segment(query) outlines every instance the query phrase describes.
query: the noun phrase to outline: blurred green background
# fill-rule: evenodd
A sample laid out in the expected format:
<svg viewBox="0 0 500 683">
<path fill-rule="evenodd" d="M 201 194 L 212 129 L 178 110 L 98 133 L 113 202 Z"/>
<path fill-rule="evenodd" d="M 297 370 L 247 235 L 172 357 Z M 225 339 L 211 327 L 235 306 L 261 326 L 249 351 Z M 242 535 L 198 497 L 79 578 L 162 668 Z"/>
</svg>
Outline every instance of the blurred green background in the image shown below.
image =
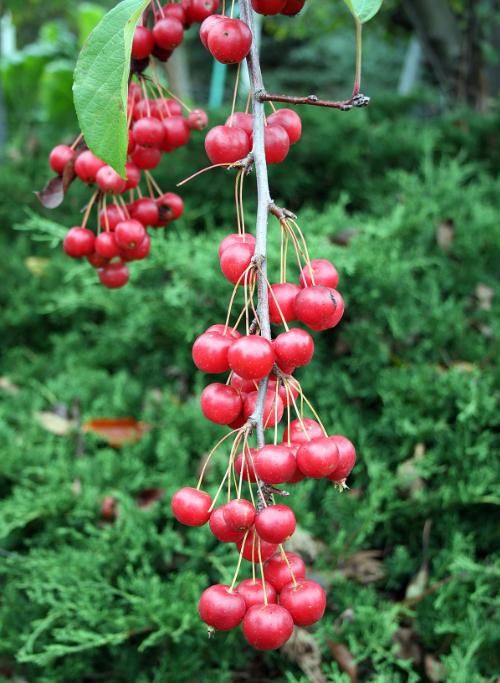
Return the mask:
<svg viewBox="0 0 500 683">
<path fill-rule="evenodd" d="M 197 397 L 206 379 L 194 370 L 189 353 L 193 340 L 206 326 L 222 320 L 231 289 L 219 273 L 216 245 L 234 226 L 233 184 L 222 170 L 200 177 L 182 188 L 187 213 L 172 228 L 154 233 L 151 259 L 133 264 L 131 282 L 124 290 L 103 292 L 89 266 L 65 258 L 59 245 L 67 227 L 75 224 L 88 191 L 73 185 L 63 207 L 51 213 L 41 209 L 32 193 L 48 179 L 47 153 L 54 144 L 71 140 L 76 132 L 71 96 L 72 69 L 81 43 L 111 3 L 22 2 L 1 2 L 0 127 L 0 323 L 2 343 L 0 370 L 0 680 L 32 683 L 209 681 L 220 682 L 497 682 L 500 669 L 498 607 L 498 454 L 500 450 L 499 367 L 500 198 L 498 85 L 500 77 L 498 0 L 387 0 L 380 15 L 366 27 L 364 91 L 373 98 L 369 109 L 347 113 L 303 109 L 304 135 L 283 166 L 270 170 L 274 198 L 298 213 L 313 255 L 332 259 L 339 271 L 348 311 L 341 327 L 317 337 L 316 359 L 299 377 L 329 427 L 356 442 L 360 460 L 342 496 L 322 481 L 302 484 L 292 492 L 300 528 L 293 545 L 312 563 L 311 574 L 328 589 L 328 612 L 322 623 L 282 652 L 264 656 L 249 649 L 238 632 L 209 639 L 196 613 L 197 596 L 210 582 L 229 581 L 237 555 L 216 543 L 206 529 L 186 530 L 173 522 L 168 500 L 177 487 L 194 483 L 201 459 L 222 431 L 202 420 Z M 354 67 L 353 29 L 343 3 L 310 0 L 306 14 L 292 21 L 266 20 L 263 26 L 263 62 L 268 88 L 335 98 L 349 95 Z M 213 67 L 191 30 L 182 54 L 168 67 L 177 91 L 199 105 L 225 100 L 209 112 L 213 124 L 227 115 L 234 70 L 227 73 L 225 94 L 209 87 Z M 131 417 L 152 426 L 136 444 L 117 449 L 77 427 L 89 419 Z M 166 191 L 206 163 L 201 133 L 161 166 L 157 179 Z M 118 500 L 118 517 L 111 523 L 101 519 L 101 503 L 107 495 Z M 220 455 L 208 477 L 213 489 L 224 466 Z M 255 208 L 251 181 L 246 184 L 249 223 Z M 278 234 L 271 232 L 271 248 L 278 251 Z"/>
</svg>

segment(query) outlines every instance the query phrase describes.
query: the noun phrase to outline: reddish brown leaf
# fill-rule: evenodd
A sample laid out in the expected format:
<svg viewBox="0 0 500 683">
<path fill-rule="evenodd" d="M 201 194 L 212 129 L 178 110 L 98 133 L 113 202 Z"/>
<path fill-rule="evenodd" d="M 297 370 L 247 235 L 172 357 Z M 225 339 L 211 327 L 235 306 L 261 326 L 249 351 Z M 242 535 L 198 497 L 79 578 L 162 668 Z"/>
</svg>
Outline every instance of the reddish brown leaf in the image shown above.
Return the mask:
<svg viewBox="0 0 500 683">
<path fill-rule="evenodd" d="M 347 647 L 343 644 L 330 641 L 328 645 L 331 652 L 340 669 L 349 676 L 351 683 L 356 683 L 358 674 L 357 665 L 352 655 Z"/>
<path fill-rule="evenodd" d="M 113 447 L 117 447 L 138 442 L 151 427 L 149 424 L 135 420 L 134 418 L 98 418 L 90 420 L 83 424 L 82 429 L 85 432 L 90 432 L 99 436 Z"/>
<path fill-rule="evenodd" d="M 301 628 L 296 628 L 292 637 L 283 647 L 282 652 L 287 657 L 293 662 L 297 664 L 307 677 L 307 680 L 311 683 L 326 683 L 326 679 L 321 670 L 322 659 L 320 648 L 313 635 Z"/>
<path fill-rule="evenodd" d="M 56 176 L 49 180 L 45 187 L 40 191 L 34 193 L 45 208 L 52 209 L 56 208 L 61 205 L 64 199 L 64 185 L 62 177 Z"/>
<path fill-rule="evenodd" d="M 156 502 L 162 499 L 165 494 L 165 490 L 160 488 L 148 488 L 140 492 L 136 497 L 138 507 L 145 509 L 150 507 Z"/>
</svg>

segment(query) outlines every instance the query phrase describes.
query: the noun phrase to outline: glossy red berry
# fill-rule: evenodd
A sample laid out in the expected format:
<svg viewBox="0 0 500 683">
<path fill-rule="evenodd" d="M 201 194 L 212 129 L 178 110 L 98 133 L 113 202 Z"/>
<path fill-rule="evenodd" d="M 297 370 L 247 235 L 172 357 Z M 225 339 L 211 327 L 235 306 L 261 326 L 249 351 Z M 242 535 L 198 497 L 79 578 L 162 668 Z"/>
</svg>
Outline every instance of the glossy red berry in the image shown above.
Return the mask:
<svg viewBox="0 0 500 683">
<path fill-rule="evenodd" d="M 281 13 L 288 16 L 293 16 L 299 13 L 303 8 L 305 4 L 305 0 L 287 0 L 284 8 Z"/>
<path fill-rule="evenodd" d="M 206 128 L 208 124 L 208 115 L 204 110 L 200 109 L 193 109 L 188 115 L 186 120 L 188 127 L 192 130 L 196 130 L 200 131 Z"/>
<path fill-rule="evenodd" d="M 146 226 L 154 226 L 158 223 L 159 217 L 159 211 L 157 203 L 153 199 L 145 198 L 140 198 L 131 204 L 129 209 L 131 217 Z"/>
<path fill-rule="evenodd" d="M 119 255 L 119 248 L 115 240 L 113 232 L 101 232 L 95 239 L 95 252 L 101 256 L 106 258 L 111 259 Z"/>
<path fill-rule="evenodd" d="M 275 361 L 275 357 L 272 345 L 268 340 L 258 336 L 248 335 L 240 338 L 233 344 L 228 354 L 229 364 L 232 370 L 245 379 L 254 379 L 259 380 L 268 375 L 271 371 Z M 223 253 L 228 253 L 229 249 Z"/>
<path fill-rule="evenodd" d="M 163 120 L 162 124 L 163 126 L 164 136 L 161 149 L 166 152 L 170 152 L 187 144 L 190 137 L 190 129 L 186 120 L 180 115 L 173 115 Z"/>
<path fill-rule="evenodd" d="M 86 257 L 88 262 L 93 268 L 97 269 L 102 268 L 109 263 L 109 259 L 102 256 L 94 252 Z"/>
<path fill-rule="evenodd" d="M 219 246 L 218 252 L 220 257 L 225 250 L 229 247 L 235 244 L 248 244 L 255 248 L 256 238 L 252 234 L 246 233 L 241 234 L 239 233 L 233 233 L 226 236 L 221 242 Z"/>
<path fill-rule="evenodd" d="M 139 169 L 146 170 L 151 170 L 157 167 L 161 160 L 161 153 L 159 149 L 150 147 L 136 146 L 136 147 L 131 155 L 131 160 Z"/>
<path fill-rule="evenodd" d="M 296 444 L 302 444 L 307 443 L 313 439 L 324 437 L 324 433 L 319 423 L 312 419 L 308 418 L 302 418 L 302 420 L 293 420 L 285 430 L 283 437 L 283 442 L 286 443 L 290 442 Z"/>
<path fill-rule="evenodd" d="M 267 542 L 262 539 L 256 534 L 255 530 L 252 530 L 247 536 L 244 542 L 240 541 L 236 544 L 239 551 L 243 550 L 242 554 L 245 559 L 256 564 L 260 562 L 260 558 L 264 562 L 273 555 L 277 548 L 277 544 Z"/>
<path fill-rule="evenodd" d="M 266 394 L 264 405 L 263 418 L 263 423 L 265 428 L 269 428 L 273 427 L 281 421 L 284 411 L 284 406 L 283 401 L 280 395 L 276 396 L 276 393 L 274 389 L 269 389 Z M 258 391 L 254 391 L 247 394 L 244 399 L 243 409 L 243 413 L 247 419 L 253 415 L 256 407 L 258 396 Z"/>
<path fill-rule="evenodd" d="M 251 149 L 251 145 L 249 137 L 245 131 L 234 126 L 221 125 L 213 128 L 209 131 L 205 139 L 205 149 L 208 157 L 213 164 L 232 164 L 246 157 L 249 153 Z"/>
<path fill-rule="evenodd" d="M 210 29 L 207 40 L 207 47 L 215 59 L 224 64 L 233 64 L 240 63 L 248 54 L 250 50 L 252 42 L 252 34 L 247 24 L 238 19 L 227 18 L 222 21 L 216 22 Z"/>
<path fill-rule="evenodd" d="M 74 169 L 76 174 L 83 182 L 91 184 L 95 182 L 97 172 L 106 164 L 96 157 L 89 149 L 79 154 L 75 161 Z"/>
<path fill-rule="evenodd" d="M 50 151 L 49 160 L 49 164 L 53 171 L 59 175 L 62 175 L 65 167 L 75 156 L 76 152 L 68 145 L 58 145 Z"/>
<path fill-rule="evenodd" d="M 153 35 L 156 45 L 166 50 L 173 50 L 182 43 L 184 36 L 184 27 L 182 22 L 178 19 L 171 15 L 167 15 L 155 23 L 153 30 Z"/>
<path fill-rule="evenodd" d="M 132 47 L 132 56 L 134 59 L 141 60 L 147 58 L 152 52 L 155 42 L 152 32 L 145 27 L 140 26 L 135 29 Z"/>
<path fill-rule="evenodd" d="M 233 338 L 233 339 L 237 339 L 241 337 L 241 335 L 235 328 L 228 327 L 224 324 L 215 324 L 206 329 L 206 333 L 215 333 L 220 334 L 224 336 L 229 336 Z"/>
<path fill-rule="evenodd" d="M 101 227 L 105 230 L 114 230 L 117 224 L 127 218 L 126 214 L 124 209 L 115 204 L 111 204 L 106 207 L 106 209 L 100 212 L 99 217 Z"/>
<path fill-rule="evenodd" d="M 132 261 L 145 259 L 150 253 L 151 241 L 149 235 L 146 234 L 143 240 L 134 248 L 120 249 L 120 256 L 123 261 Z"/>
<path fill-rule="evenodd" d="M 219 383 L 212 383 L 205 388 L 201 395 L 200 401 L 203 414 L 209 420 L 217 424 L 226 425 L 230 424 L 236 420 L 240 414 L 242 407 L 242 402 L 240 394 L 232 387 Z"/>
<path fill-rule="evenodd" d="M 127 181 L 120 176 L 111 166 L 106 165 L 99 169 L 96 175 L 96 183 L 100 190 L 106 193 L 113 194 L 121 194 L 126 190 Z"/>
<path fill-rule="evenodd" d="M 80 227 L 72 227 L 67 233 L 63 242 L 63 248 L 66 254 L 74 258 L 80 258 L 92 255 L 94 251 L 95 235 L 91 230 Z"/>
<path fill-rule="evenodd" d="M 282 544 L 293 534 L 296 528 L 296 519 L 292 509 L 289 506 L 280 504 L 268 506 L 258 513 L 255 522 L 255 529 L 260 538 L 270 543 Z"/>
<path fill-rule="evenodd" d="M 136 144 L 146 147 L 152 147 L 159 148 L 162 144 L 165 135 L 162 123 L 158 118 L 151 116 L 146 116 L 135 121 L 132 130 L 133 139 Z"/>
<path fill-rule="evenodd" d="M 338 450 L 339 456 L 339 460 L 337 465 L 333 472 L 327 477 L 333 481 L 340 482 L 346 479 L 353 469 L 356 462 L 356 453 L 355 448 L 351 441 L 345 437 L 340 435 L 335 435 L 330 438 L 335 444 Z"/>
<path fill-rule="evenodd" d="M 141 174 L 139 169 L 131 162 L 127 162 L 125 167 L 126 171 L 126 183 L 125 190 L 129 190 L 134 189 L 140 184 Z"/>
<path fill-rule="evenodd" d="M 295 300 L 295 312 L 298 320 L 299 320 L 315 331 L 321 331 L 333 327 L 340 322 L 344 309 L 343 300 L 339 293 L 334 289 L 322 286 L 311 286 L 303 289 L 297 296 Z"/>
<path fill-rule="evenodd" d="M 249 137 L 253 135 L 253 115 L 249 113 L 235 112 L 227 118 L 225 125 L 227 126 L 240 128 L 246 132 Z"/>
<path fill-rule="evenodd" d="M 219 0 L 191 0 L 189 11 L 189 20 L 192 22 L 202 22 L 217 11 L 219 7 Z"/>
<path fill-rule="evenodd" d="M 304 579 L 300 579 L 296 584 L 290 583 L 282 589 L 279 595 L 279 604 L 286 609 L 290 613 L 295 624 L 302 627 L 310 626 L 317 622 L 323 617 L 326 607 L 326 595 L 324 590 L 317 582 Z"/>
<path fill-rule="evenodd" d="M 287 156 L 290 148 L 290 140 L 286 131 L 281 125 L 267 125 L 264 134 L 266 160 L 268 164 L 277 164 L 282 163 Z"/>
<path fill-rule="evenodd" d="M 275 15 L 280 13 L 284 9 L 287 0 L 252 0 L 252 6 L 255 12 L 265 15 Z"/>
<path fill-rule="evenodd" d="M 314 342 L 310 334 L 304 330 L 296 328 L 280 334 L 274 341 L 274 350 L 277 362 L 280 367 L 285 367 L 289 366 L 296 367 L 306 366 L 312 359 L 314 352 Z"/>
<path fill-rule="evenodd" d="M 158 220 L 155 226 L 166 225 L 182 216 L 184 209 L 184 203 L 181 197 L 175 193 L 171 192 L 166 192 L 155 200 L 158 208 Z"/>
<path fill-rule="evenodd" d="M 174 2 L 170 2 L 162 7 L 161 11 L 159 11 L 155 17 L 158 20 L 166 16 L 173 16 L 184 24 L 186 17 L 185 11 L 182 5 L 178 4 Z"/>
<path fill-rule="evenodd" d="M 297 553 L 289 552 L 285 552 L 286 560 L 283 557 L 282 553 L 278 552 L 267 561 L 264 566 L 264 578 L 275 588 L 278 593 L 295 578 L 296 581 L 305 578 L 306 572 L 306 567 L 302 558 Z"/>
<path fill-rule="evenodd" d="M 212 502 L 211 496 L 207 493 L 191 487 L 187 487 L 177 490 L 172 498 L 171 507 L 174 517 L 181 523 L 187 526 L 194 526 L 192 527 L 202 526 L 207 523 L 210 517 L 210 509 Z"/>
<path fill-rule="evenodd" d="M 254 277 L 254 273 L 250 269 L 255 250 L 255 246 L 249 242 L 244 243 L 240 242 L 225 248 L 220 257 L 220 266 L 223 273 L 227 280 L 235 285 L 237 284 L 242 286 L 253 281 Z"/>
<path fill-rule="evenodd" d="M 283 445 L 267 445 L 257 451 L 254 460 L 255 471 L 258 478 L 268 484 L 274 485 L 285 483 L 294 475 L 296 468 L 296 460 L 291 448 Z"/>
<path fill-rule="evenodd" d="M 297 285 L 289 283 L 271 284 L 272 295 L 270 291 L 268 298 L 271 322 L 274 324 L 283 324 L 283 317 L 287 323 L 295 321 L 295 299 L 301 288 Z"/>
<path fill-rule="evenodd" d="M 102 268 L 98 270 L 98 276 L 102 284 L 109 289 L 117 289 L 126 285 L 129 278 L 129 273 L 127 265 L 121 262 L 113 262 L 106 265 Z"/>
<path fill-rule="evenodd" d="M 250 645 L 256 649 L 265 651 L 277 649 L 281 647 L 289 640 L 292 635 L 294 627 L 294 622 L 289 612 L 284 608 L 279 605 L 270 604 L 261 606 L 255 605 L 248 610 L 243 620 L 243 633 L 245 638 Z"/>
<path fill-rule="evenodd" d="M 319 478 L 326 477 L 332 473 L 338 465 L 339 459 L 339 453 L 335 442 L 327 437 L 320 437 L 302 445 L 297 452 L 296 458 L 298 467 L 302 473 L 308 477 L 315 478 Z"/>
<path fill-rule="evenodd" d="M 235 591 L 231 591 L 228 585 L 217 584 L 210 587 L 202 593 L 198 606 L 198 610 L 201 618 L 205 623 L 211 627 L 221 631 L 227 631 L 233 629 L 241 623 L 246 611 L 246 605 L 244 599 Z"/>
<path fill-rule="evenodd" d="M 279 110 L 278 110 L 268 117 L 267 122 L 269 127 L 270 126 L 278 125 L 283 127 L 286 131 L 291 145 L 295 144 L 301 138 L 302 132 L 302 122 L 300 116 L 294 111 L 290 109 L 284 108 Z"/>
<path fill-rule="evenodd" d="M 339 279 L 338 272 L 331 262 L 325 259 L 314 259 L 302 269 L 300 277 L 300 283 L 302 288 L 314 285 L 319 285 L 330 288 L 334 288 L 338 285 Z"/>
<path fill-rule="evenodd" d="M 243 479 L 251 483 L 255 483 L 257 480 L 255 472 L 254 459 L 257 449 L 250 448 L 246 448 L 243 452 L 238 455 L 235 461 L 235 470 L 237 475 L 239 476 L 243 469 Z"/>
<path fill-rule="evenodd" d="M 239 541 L 243 538 L 245 531 L 236 531 L 230 528 L 224 518 L 224 510 L 226 506 L 224 505 L 215 509 L 211 514 L 209 522 L 209 526 L 212 533 L 218 540 L 224 543 L 235 543 Z"/>
<path fill-rule="evenodd" d="M 270 583 L 266 581 L 264 583 L 259 579 L 245 579 L 238 584 L 237 588 L 237 592 L 244 599 L 247 609 L 255 605 L 265 605 L 265 595 L 268 603 L 276 605 L 277 599 L 276 591 Z"/>
<path fill-rule="evenodd" d="M 229 370 L 228 352 L 235 339 L 228 334 L 224 335 L 216 333 L 205 332 L 197 338 L 193 346 L 192 353 L 193 360 L 197 368 L 203 372 L 214 374 L 224 373 Z"/>
<path fill-rule="evenodd" d="M 211 30 L 217 23 L 226 19 L 226 17 L 222 15 L 218 14 L 213 14 L 205 19 L 201 24 L 199 33 L 201 42 L 206 49 L 208 49 L 208 37 Z"/>
<path fill-rule="evenodd" d="M 223 511 L 224 517 L 228 527 L 236 531 L 246 531 L 252 526 L 255 520 L 256 512 L 254 505 L 249 501 L 245 499 L 234 499 L 226 504 Z"/>
<path fill-rule="evenodd" d="M 118 223 L 114 232 L 116 242 L 120 249 L 135 249 L 143 241 L 146 236 L 146 232 L 143 224 L 138 221 L 133 219 L 129 219 Z"/>
</svg>

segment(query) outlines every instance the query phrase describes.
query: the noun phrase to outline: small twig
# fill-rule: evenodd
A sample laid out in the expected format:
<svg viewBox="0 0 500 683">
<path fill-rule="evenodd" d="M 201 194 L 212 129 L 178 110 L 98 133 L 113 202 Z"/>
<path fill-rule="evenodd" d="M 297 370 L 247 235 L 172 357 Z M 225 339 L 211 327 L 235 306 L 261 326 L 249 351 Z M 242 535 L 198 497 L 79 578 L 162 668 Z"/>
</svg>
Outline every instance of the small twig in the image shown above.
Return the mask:
<svg viewBox="0 0 500 683">
<path fill-rule="evenodd" d="M 371 98 L 361 93 L 354 94 L 349 99 L 340 101 L 322 100 L 315 95 L 311 95 L 303 97 L 299 97 L 269 93 L 263 89 L 256 93 L 256 97 L 259 102 L 274 102 L 287 103 L 295 105 L 308 105 L 312 106 L 336 109 L 342 111 L 349 111 L 354 108 L 367 107 Z"/>
<path fill-rule="evenodd" d="M 269 212 L 276 217 L 281 221 L 288 219 L 296 220 L 297 216 L 286 208 L 282 208 L 277 206 L 273 200 L 269 205 Z"/>
</svg>

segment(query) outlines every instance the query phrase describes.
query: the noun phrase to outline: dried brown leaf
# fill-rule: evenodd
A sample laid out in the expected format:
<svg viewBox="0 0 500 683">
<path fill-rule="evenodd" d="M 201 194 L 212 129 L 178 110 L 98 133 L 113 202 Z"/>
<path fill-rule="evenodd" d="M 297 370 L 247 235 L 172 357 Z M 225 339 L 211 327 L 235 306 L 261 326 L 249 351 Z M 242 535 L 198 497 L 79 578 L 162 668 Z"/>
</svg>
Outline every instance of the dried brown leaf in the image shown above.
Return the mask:
<svg viewBox="0 0 500 683">
<path fill-rule="evenodd" d="M 292 537 L 287 542 L 287 549 L 305 556 L 312 562 L 317 558 L 317 556 L 323 553 L 325 549 L 325 544 L 322 542 L 316 539 L 307 531 L 298 526 Z"/>
<path fill-rule="evenodd" d="M 454 222 L 451 220 L 445 220 L 438 225 L 436 231 L 436 237 L 438 245 L 445 252 L 449 251 L 453 243 L 455 235 L 455 231 Z"/>
<path fill-rule="evenodd" d="M 165 490 L 160 488 L 149 488 L 142 491 L 136 496 L 136 500 L 138 507 L 145 509 L 149 508 L 156 502 L 162 499 L 165 494 Z"/>
<path fill-rule="evenodd" d="M 133 418 L 98 418 L 87 421 L 82 427 L 82 431 L 87 433 L 90 432 L 97 435 L 114 447 L 119 447 L 138 442 L 150 430 L 151 426 L 147 423 L 138 421 Z"/>
<path fill-rule="evenodd" d="M 342 643 L 338 643 L 331 641 L 328 645 L 333 657 L 341 670 L 349 676 L 351 683 L 356 683 L 358 675 L 357 665 L 352 655 L 347 646 Z"/>
<path fill-rule="evenodd" d="M 478 305 L 479 309 L 487 311 L 491 310 L 495 292 L 492 288 L 486 285 L 480 283 L 476 285 L 475 293 L 478 301 Z"/>
<path fill-rule="evenodd" d="M 396 656 L 401 659 L 411 660 L 419 665 L 422 660 L 423 654 L 416 633 L 412 628 L 400 627 L 395 633 L 393 637 L 393 641 L 396 646 Z"/>
<path fill-rule="evenodd" d="M 384 578 L 385 574 L 385 569 L 382 561 L 383 551 L 375 549 L 373 550 L 359 551 L 351 556 L 340 566 L 339 570 L 345 577 L 356 581 L 364 585 L 375 582 Z"/>
<path fill-rule="evenodd" d="M 444 664 L 438 660 L 434 655 L 426 654 L 424 660 L 424 666 L 426 674 L 429 679 L 432 683 L 439 683 L 446 680 L 446 670 Z"/>
<path fill-rule="evenodd" d="M 41 203 L 45 208 L 52 209 L 59 207 L 62 203 L 64 199 L 64 188 L 63 177 L 57 176 L 49 180 L 43 189 L 35 194 Z"/>
</svg>

